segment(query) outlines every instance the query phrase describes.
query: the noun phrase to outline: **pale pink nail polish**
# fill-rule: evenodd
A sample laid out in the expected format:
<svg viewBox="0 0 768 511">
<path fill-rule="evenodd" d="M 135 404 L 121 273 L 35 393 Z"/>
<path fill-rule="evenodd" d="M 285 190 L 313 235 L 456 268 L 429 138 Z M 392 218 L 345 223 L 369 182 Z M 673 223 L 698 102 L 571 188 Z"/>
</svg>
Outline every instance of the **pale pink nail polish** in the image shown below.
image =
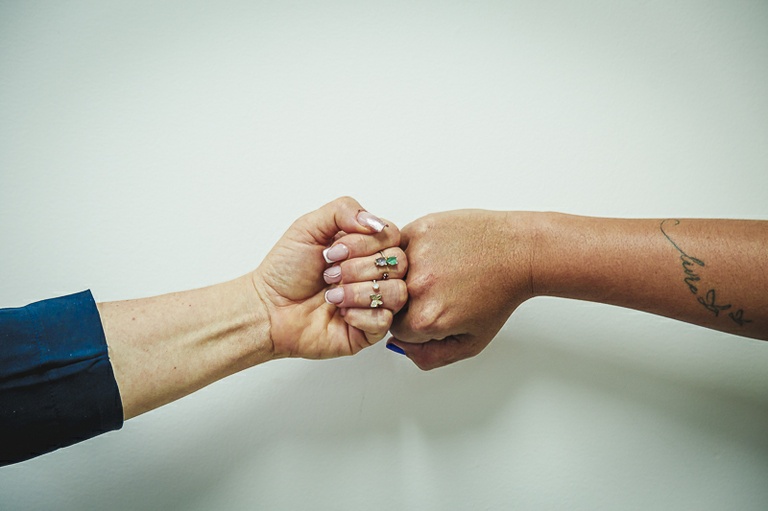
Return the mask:
<svg viewBox="0 0 768 511">
<path fill-rule="evenodd" d="M 341 279 L 341 267 L 337 264 L 326 269 L 323 273 L 323 275 L 325 282 L 330 284 L 339 282 Z"/>
<path fill-rule="evenodd" d="M 374 215 L 366 211 L 362 211 L 358 213 L 357 218 L 358 222 L 362 225 L 368 226 L 377 232 L 381 232 L 387 225 L 380 219 Z"/>
<path fill-rule="evenodd" d="M 342 287 L 337 287 L 326 291 L 325 295 L 325 299 L 328 303 L 336 305 L 340 304 L 344 299 L 344 291 Z"/>
<path fill-rule="evenodd" d="M 328 248 L 323 251 L 323 257 L 328 264 L 339 261 L 346 259 L 349 255 L 349 251 L 347 247 L 340 243 Z"/>
</svg>

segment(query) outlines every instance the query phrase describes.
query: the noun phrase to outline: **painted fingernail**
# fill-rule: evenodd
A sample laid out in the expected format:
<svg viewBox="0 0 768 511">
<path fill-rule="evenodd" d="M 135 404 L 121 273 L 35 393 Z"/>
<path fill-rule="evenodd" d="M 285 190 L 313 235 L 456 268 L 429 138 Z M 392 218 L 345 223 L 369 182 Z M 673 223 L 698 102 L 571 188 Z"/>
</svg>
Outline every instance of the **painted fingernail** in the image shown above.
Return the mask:
<svg viewBox="0 0 768 511">
<path fill-rule="evenodd" d="M 326 269 L 323 273 L 323 277 L 326 283 L 332 284 L 341 281 L 341 267 L 337 264 Z"/>
<path fill-rule="evenodd" d="M 394 352 L 402 355 L 406 355 L 405 351 L 403 349 L 396 345 L 392 343 L 388 343 L 385 347 Z"/>
<path fill-rule="evenodd" d="M 340 243 L 327 248 L 323 251 L 323 256 L 326 262 L 329 263 L 337 262 L 347 258 L 349 255 L 349 251 L 347 247 L 343 244 Z"/>
<path fill-rule="evenodd" d="M 358 213 L 357 218 L 358 222 L 362 225 L 368 226 L 377 232 L 381 232 L 387 225 L 380 219 L 374 215 L 366 211 L 362 211 Z"/>
<path fill-rule="evenodd" d="M 325 298 L 326 302 L 332 304 L 337 305 L 341 303 L 344 299 L 344 291 L 342 287 L 336 287 L 325 292 Z"/>
</svg>

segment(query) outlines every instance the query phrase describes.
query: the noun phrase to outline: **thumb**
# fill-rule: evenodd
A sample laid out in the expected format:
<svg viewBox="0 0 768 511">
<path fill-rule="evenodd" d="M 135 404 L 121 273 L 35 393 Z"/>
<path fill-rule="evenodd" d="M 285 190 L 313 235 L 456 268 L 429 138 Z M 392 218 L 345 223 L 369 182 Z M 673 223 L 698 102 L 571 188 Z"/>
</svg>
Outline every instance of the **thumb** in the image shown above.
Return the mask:
<svg viewBox="0 0 768 511">
<path fill-rule="evenodd" d="M 294 225 L 302 232 L 311 236 L 312 240 L 323 245 L 330 244 L 339 232 L 351 233 L 370 234 L 381 232 L 387 225 L 383 220 L 368 212 L 354 199 L 350 197 L 341 197 L 298 219 Z"/>
<path fill-rule="evenodd" d="M 386 347 L 392 351 L 406 356 L 422 370 L 429 370 L 445 366 L 450 364 L 476 355 L 479 351 L 469 335 L 452 336 L 439 340 L 432 340 L 422 343 L 413 343 L 405 342 L 395 337 L 390 337 L 386 343 Z"/>
</svg>

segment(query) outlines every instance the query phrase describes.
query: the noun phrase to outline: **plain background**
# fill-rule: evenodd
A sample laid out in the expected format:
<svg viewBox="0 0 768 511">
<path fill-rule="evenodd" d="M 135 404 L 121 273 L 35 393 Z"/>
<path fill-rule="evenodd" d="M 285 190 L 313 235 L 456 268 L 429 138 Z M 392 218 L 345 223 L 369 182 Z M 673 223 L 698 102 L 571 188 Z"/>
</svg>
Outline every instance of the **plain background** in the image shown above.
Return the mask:
<svg viewBox="0 0 768 511">
<path fill-rule="evenodd" d="M 85 2 L 0 2 L 0 306 L 12 306 L 90 288 L 99 301 L 132 298 L 197 287 L 236 277 L 254 268 L 293 219 L 341 195 L 355 196 L 367 209 L 402 226 L 428 212 L 464 208 L 554 210 L 595 216 L 768 218 L 768 3 L 759 1 L 546 2 L 385 1 L 95 1 Z M 766 510 L 768 504 L 768 345 L 620 308 L 541 297 L 522 305 L 488 349 L 472 360 L 426 374 L 380 344 L 352 358 L 330 361 L 282 360 L 252 369 L 127 423 L 122 430 L 0 471 L 0 507 L 4 510 L 177 509 L 181 510 L 308 509 L 316 510 L 611 509 Z M 627 260 L 627 285 L 642 277 Z"/>
</svg>

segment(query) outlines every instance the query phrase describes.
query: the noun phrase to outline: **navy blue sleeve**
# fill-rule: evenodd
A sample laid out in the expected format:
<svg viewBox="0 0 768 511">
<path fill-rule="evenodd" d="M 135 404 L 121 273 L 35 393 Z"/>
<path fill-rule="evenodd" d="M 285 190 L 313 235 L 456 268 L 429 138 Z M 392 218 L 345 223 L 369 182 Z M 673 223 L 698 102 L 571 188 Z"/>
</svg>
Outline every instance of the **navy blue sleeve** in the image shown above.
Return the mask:
<svg viewBox="0 0 768 511">
<path fill-rule="evenodd" d="M 37 302 L 24 307 L 0 310 L 0 466 L 24 460 L 122 427 L 123 419 L 122 404 L 107 350 L 107 346 L 98 310 L 90 291 Z"/>
</svg>

